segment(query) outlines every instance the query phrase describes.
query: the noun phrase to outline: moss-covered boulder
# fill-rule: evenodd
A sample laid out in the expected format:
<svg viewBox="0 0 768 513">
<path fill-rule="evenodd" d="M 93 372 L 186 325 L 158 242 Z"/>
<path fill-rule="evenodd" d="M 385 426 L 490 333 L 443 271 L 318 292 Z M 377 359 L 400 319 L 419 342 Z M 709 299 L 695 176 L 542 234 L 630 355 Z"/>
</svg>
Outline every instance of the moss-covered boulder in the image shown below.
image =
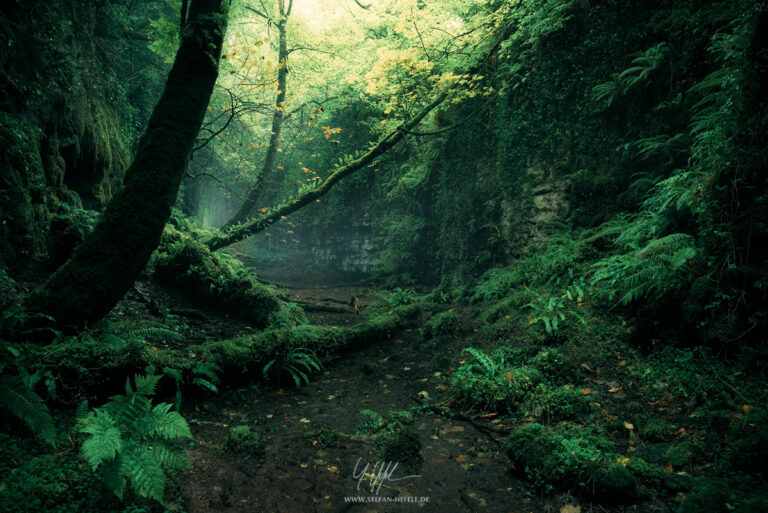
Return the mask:
<svg viewBox="0 0 768 513">
<path fill-rule="evenodd" d="M 618 453 L 609 441 L 595 432 L 574 427 L 557 430 L 533 422 L 517 428 L 510 435 L 507 441 L 507 452 L 518 469 L 540 486 L 565 488 L 591 497 L 600 501 L 621 502 L 647 496 L 652 493 L 671 494 L 688 491 L 694 482 L 689 475 L 672 472 L 659 465 L 653 465 L 635 457 L 626 457 Z"/>
<path fill-rule="evenodd" d="M 406 428 L 402 428 L 398 430 L 387 431 L 377 436 L 377 457 L 381 462 L 395 463 L 411 472 L 418 472 L 423 462 L 423 459 L 420 453 L 421 447 L 421 441 L 417 433 L 411 429 Z"/>
<path fill-rule="evenodd" d="M 264 454 L 264 444 L 258 431 L 247 425 L 243 425 L 231 428 L 223 445 L 223 449 L 228 452 L 241 453 L 258 458 L 262 458 Z"/>
<path fill-rule="evenodd" d="M 521 426 L 511 433 L 507 441 L 507 453 L 518 468 L 539 485 L 562 486 L 602 500 L 611 500 L 615 501 L 629 499 L 637 496 L 637 489 L 635 481 L 630 471 L 612 455 L 607 454 L 591 444 L 587 438 L 566 437 L 550 428 L 536 423 Z"/>
</svg>

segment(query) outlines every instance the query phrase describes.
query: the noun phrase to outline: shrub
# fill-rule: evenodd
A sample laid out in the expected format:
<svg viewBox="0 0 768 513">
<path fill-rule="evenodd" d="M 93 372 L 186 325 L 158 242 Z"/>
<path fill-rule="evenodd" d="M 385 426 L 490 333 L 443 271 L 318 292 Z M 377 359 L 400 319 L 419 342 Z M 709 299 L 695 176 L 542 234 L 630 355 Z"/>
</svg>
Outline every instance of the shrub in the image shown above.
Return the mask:
<svg viewBox="0 0 768 513">
<path fill-rule="evenodd" d="M 458 329 L 459 321 L 455 313 L 451 311 L 447 311 L 438 314 L 431 318 L 425 325 L 423 331 L 423 336 L 425 340 L 452 334 Z"/>
<path fill-rule="evenodd" d="M 420 453 L 421 447 L 421 442 L 417 433 L 411 429 L 405 428 L 397 430 L 389 430 L 377 436 L 377 455 L 380 461 L 397 463 L 403 466 L 410 471 L 416 472 L 420 469 L 423 459 Z"/>
<path fill-rule="evenodd" d="M 243 425 L 231 428 L 225 441 L 223 447 L 225 451 L 239 453 L 244 453 L 259 458 L 263 457 L 264 451 L 264 445 L 260 435 L 256 430 L 247 425 Z"/>
</svg>

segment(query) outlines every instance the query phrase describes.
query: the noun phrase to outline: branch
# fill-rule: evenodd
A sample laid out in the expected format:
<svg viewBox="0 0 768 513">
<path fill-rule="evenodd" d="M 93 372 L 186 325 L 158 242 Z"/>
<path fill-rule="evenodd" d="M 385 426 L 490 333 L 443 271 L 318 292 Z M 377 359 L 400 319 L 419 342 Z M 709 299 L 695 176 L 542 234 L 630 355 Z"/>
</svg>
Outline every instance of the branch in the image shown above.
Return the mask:
<svg viewBox="0 0 768 513">
<path fill-rule="evenodd" d="M 213 238 L 205 243 L 214 251 L 230 245 L 262 231 L 282 218 L 298 210 L 326 194 L 338 181 L 373 162 L 375 158 L 389 150 L 405 137 L 406 133 L 417 126 L 424 118 L 430 112 L 443 102 L 449 94 L 443 92 L 440 96 L 411 119 L 407 121 L 381 139 L 370 149 L 360 157 L 334 169 L 326 180 L 318 188 L 307 191 L 293 200 L 274 209 L 255 219 L 234 227 L 229 231 Z"/>
<path fill-rule="evenodd" d="M 311 51 L 317 52 L 329 55 L 334 55 L 334 53 L 316 48 L 303 46 L 297 46 L 287 50 L 287 53 L 290 54 L 296 51 L 306 50 Z"/>
<path fill-rule="evenodd" d="M 182 0 L 181 10 L 180 15 L 180 32 L 183 30 L 186 25 L 187 21 L 188 1 L 189 0 Z"/>
<path fill-rule="evenodd" d="M 417 136 L 426 136 L 437 135 L 454 129 L 462 125 L 468 121 L 476 115 L 480 111 L 475 111 L 460 121 L 454 124 L 444 128 L 432 131 L 420 132 L 405 130 L 407 134 Z"/>
<path fill-rule="evenodd" d="M 372 5 L 373 4 L 369 4 L 367 5 L 363 4 L 358 0 L 352 0 L 361 8 L 367 10 L 369 10 Z"/>
<path fill-rule="evenodd" d="M 270 19 L 268 15 L 250 6 L 244 5 L 245 9 L 249 10 L 262 17 L 265 19 L 270 20 Z"/>
</svg>

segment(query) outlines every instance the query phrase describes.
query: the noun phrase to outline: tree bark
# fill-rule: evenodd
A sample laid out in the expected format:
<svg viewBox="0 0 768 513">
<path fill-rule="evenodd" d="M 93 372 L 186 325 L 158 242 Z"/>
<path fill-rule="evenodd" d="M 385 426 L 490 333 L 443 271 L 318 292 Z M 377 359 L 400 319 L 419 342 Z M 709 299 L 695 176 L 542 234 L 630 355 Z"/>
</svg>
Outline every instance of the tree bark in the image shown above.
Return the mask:
<svg viewBox="0 0 768 513">
<path fill-rule="evenodd" d="M 232 244 L 257 233 L 263 230 L 283 217 L 300 209 L 324 195 L 340 180 L 371 163 L 375 158 L 392 148 L 411 130 L 417 126 L 424 118 L 430 112 L 446 99 L 448 93 L 443 93 L 434 101 L 412 118 L 387 135 L 360 157 L 334 169 L 326 180 L 319 187 L 310 190 L 300 195 L 293 200 L 268 211 L 264 214 L 221 235 L 213 238 L 205 243 L 214 251 Z"/>
<path fill-rule="evenodd" d="M 246 199 L 238 210 L 221 228 L 225 229 L 237 224 L 241 223 L 249 218 L 259 205 L 276 165 L 276 157 L 280 141 L 280 136 L 284 117 L 288 68 L 287 63 L 288 56 L 286 26 L 292 5 L 291 1 L 286 12 L 284 0 L 278 0 L 279 18 L 277 25 L 279 37 L 278 45 L 277 92 L 271 129 L 270 140 L 261 171 L 257 178 Z"/>
<path fill-rule="evenodd" d="M 49 327 L 69 331 L 94 322 L 106 315 L 130 288 L 158 243 L 174 202 L 218 75 L 218 65 L 227 18 L 228 0 L 192 0 L 190 4 L 181 43 L 161 97 L 140 140 L 133 160 L 126 173 L 123 188 L 108 204 L 94 231 L 80 244 L 70 259 L 24 300 L 26 312 L 46 314 L 55 321 L 39 321 L 38 327 Z"/>
</svg>

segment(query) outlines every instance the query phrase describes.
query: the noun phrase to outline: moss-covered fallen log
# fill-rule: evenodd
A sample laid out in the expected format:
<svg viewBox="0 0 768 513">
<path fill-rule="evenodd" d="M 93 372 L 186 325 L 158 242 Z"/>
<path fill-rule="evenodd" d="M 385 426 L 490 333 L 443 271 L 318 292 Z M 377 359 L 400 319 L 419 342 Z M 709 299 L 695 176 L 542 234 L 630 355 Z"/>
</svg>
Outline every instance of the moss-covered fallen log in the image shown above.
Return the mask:
<svg viewBox="0 0 768 513">
<path fill-rule="evenodd" d="M 162 283 L 177 288 L 204 306 L 213 307 L 230 314 L 236 315 L 261 327 L 267 326 L 272 315 L 280 309 L 282 303 L 273 288 L 262 284 L 256 278 L 240 261 L 224 253 L 212 253 L 210 249 L 189 234 L 180 231 L 168 225 L 163 234 L 161 243 L 153 257 L 155 269 L 155 278 Z"/>
<path fill-rule="evenodd" d="M 261 369 L 269 360 L 283 355 L 292 348 L 303 347 L 314 351 L 320 356 L 350 352 L 391 337 L 394 333 L 415 321 L 422 311 L 422 304 L 410 304 L 373 316 L 353 326 L 339 327 L 303 324 L 270 329 L 225 340 L 206 341 L 200 344 L 185 344 L 183 339 L 149 320 L 137 328 L 135 323 L 122 322 L 123 328 L 83 333 L 80 337 L 66 337 L 62 341 L 44 347 L 38 346 L 20 356 L 19 363 L 26 368 L 50 369 L 55 375 L 59 388 L 59 400 L 77 402 L 84 396 L 103 399 L 122 390 L 126 377 L 136 373 L 143 373 L 150 364 L 159 372 L 169 369 L 181 373 L 183 386 L 192 383 L 193 372 L 202 364 L 222 369 L 220 376 L 222 385 L 250 383 L 262 379 Z M 298 308 L 285 304 L 272 318 L 273 326 L 286 325 L 286 319 Z M 170 379 L 161 381 L 160 396 L 165 386 L 169 395 L 175 391 L 175 384 Z"/>
<path fill-rule="evenodd" d="M 420 304 L 412 304 L 396 308 L 386 313 L 374 316 L 360 323 L 347 327 L 304 325 L 281 329 L 273 329 L 251 335 L 245 335 L 230 339 L 204 343 L 196 349 L 205 359 L 223 367 L 234 365 L 244 368 L 259 368 L 279 354 L 293 348 L 307 348 L 321 355 L 354 351 L 375 342 L 391 337 L 395 331 L 407 325 L 418 317 L 422 309 Z"/>
</svg>

